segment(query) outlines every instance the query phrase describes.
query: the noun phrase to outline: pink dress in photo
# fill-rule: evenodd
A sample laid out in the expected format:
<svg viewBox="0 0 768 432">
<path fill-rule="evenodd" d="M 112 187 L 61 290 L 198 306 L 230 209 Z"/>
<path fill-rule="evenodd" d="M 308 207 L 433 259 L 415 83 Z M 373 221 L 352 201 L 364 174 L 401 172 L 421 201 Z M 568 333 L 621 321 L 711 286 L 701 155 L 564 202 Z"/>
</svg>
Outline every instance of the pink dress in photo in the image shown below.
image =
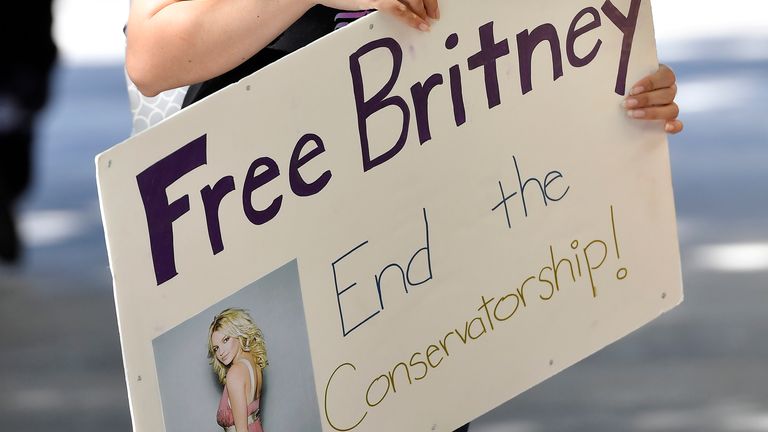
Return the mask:
<svg viewBox="0 0 768 432">
<path fill-rule="evenodd" d="M 217 423 L 227 432 L 236 432 L 233 413 L 229 403 L 227 388 L 225 384 L 217 412 Z M 256 399 L 247 406 L 248 420 L 248 432 L 263 432 L 260 417 L 260 400 Z M 251 383 L 251 388 L 255 391 L 255 380 L 253 368 L 248 360 L 241 359 L 247 366 L 249 371 Z"/>
</svg>

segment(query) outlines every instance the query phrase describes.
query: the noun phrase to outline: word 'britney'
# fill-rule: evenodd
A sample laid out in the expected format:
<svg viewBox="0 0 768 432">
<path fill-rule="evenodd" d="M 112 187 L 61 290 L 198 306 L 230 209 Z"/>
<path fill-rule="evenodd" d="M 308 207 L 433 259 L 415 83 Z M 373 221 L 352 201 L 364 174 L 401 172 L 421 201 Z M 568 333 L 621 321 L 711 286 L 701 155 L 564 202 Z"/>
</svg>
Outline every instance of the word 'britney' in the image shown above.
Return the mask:
<svg viewBox="0 0 768 432">
<path fill-rule="evenodd" d="M 429 109 L 430 93 L 444 82 L 443 74 L 435 73 L 422 82 L 416 82 L 410 89 L 410 105 L 404 97 L 392 93 L 399 78 L 403 60 L 403 51 L 398 42 L 391 38 L 383 38 L 368 43 L 349 56 L 350 67 L 360 140 L 363 173 L 389 161 L 401 151 L 407 142 L 413 109 L 420 145 L 430 140 Z M 161 285 L 177 275 L 175 260 L 173 223 L 190 211 L 190 196 L 185 194 L 173 201 L 169 201 L 168 188 L 188 173 L 207 164 L 207 138 L 204 134 L 152 165 L 137 176 L 138 187 L 144 206 L 148 227 L 151 252 L 157 284 Z M 263 186 L 277 179 L 281 173 L 278 163 L 267 155 L 251 162 L 241 183 L 242 206 L 245 216 L 253 225 L 262 225 L 276 217 L 282 206 L 283 194 L 267 197 L 265 208 L 255 208 L 252 200 L 255 193 Z M 526 29 L 516 35 L 520 75 L 520 90 L 524 96 L 533 90 L 532 69 L 534 50 L 545 42 L 549 43 L 554 81 L 563 76 L 563 59 L 560 36 L 554 24 L 546 23 L 531 30 Z M 493 20 L 479 27 L 480 50 L 467 58 L 466 63 L 469 71 L 482 67 L 488 108 L 492 109 L 502 103 L 496 62 L 510 54 L 509 39 L 496 40 Z M 309 182 L 299 170 L 325 152 L 324 142 L 317 134 L 307 133 L 296 142 L 288 166 L 288 180 L 291 192 L 298 197 L 312 196 L 323 190 L 333 177 L 330 168 Z M 632 0 L 626 16 L 610 0 L 606 0 L 600 9 L 619 31 L 623 39 L 614 92 L 625 94 L 627 71 L 641 0 Z M 219 214 L 219 208 L 223 199 L 238 188 L 232 175 L 219 178 L 213 185 L 205 185 L 200 191 L 211 250 L 214 256 L 224 250 Z M 569 27 L 565 40 L 565 49 L 568 62 L 574 67 L 584 67 L 595 60 L 603 41 L 598 38 L 589 52 L 582 56 L 576 53 L 575 41 L 603 25 L 597 8 L 587 7 L 576 14 Z M 369 141 L 368 120 L 379 111 L 394 107 L 403 115 L 401 132 L 395 143 L 379 154 L 372 154 Z M 388 52 L 392 59 L 392 70 L 386 83 L 367 100 L 361 58 L 379 49 Z M 457 127 L 467 123 L 461 79 L 461 67 L 457 64 L 449 68 L 448 76 L 454 120 Z M 459 44 L 459 37 L 455 33 L 448 36 L 445 42 L 446 49 L 452 50 Z"/>
</svg>

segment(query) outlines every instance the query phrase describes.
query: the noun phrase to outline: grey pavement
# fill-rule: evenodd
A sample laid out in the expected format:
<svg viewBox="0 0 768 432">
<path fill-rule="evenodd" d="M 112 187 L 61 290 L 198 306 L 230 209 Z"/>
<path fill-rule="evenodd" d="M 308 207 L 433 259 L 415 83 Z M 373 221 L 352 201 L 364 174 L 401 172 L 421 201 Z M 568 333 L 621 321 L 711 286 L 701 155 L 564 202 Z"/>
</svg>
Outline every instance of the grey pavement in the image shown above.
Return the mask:
<svg viewBox="0 0 768 432">
<path fill-rule="evenodd" d="M 686 299 L 679 308 L 482 417 L 473 424 L 473 432 L 603 431 L 738 432 L 768 431 L 768 256 L 768 116 L 767 57 L 753 59 L 733 57 L 724 55 L 669 62 L 678 73 L 687 132 L 671 138 L 671 155 L 683 262 Z M 93 156 L 128 137 L 130 121 L 122 67 L 60 67 L 56 74 L 54 96 L 39 124 L 36 183 L 22 209 L 28 247 L 26 260 L 20 268 L 0 268 L 0 371 L 0 431 L 129 431 L 131 427 L 112 292 L 96 192 Z M 704 41 L 713 46 L 729 46 L 740 41 Z"/>
</svg>

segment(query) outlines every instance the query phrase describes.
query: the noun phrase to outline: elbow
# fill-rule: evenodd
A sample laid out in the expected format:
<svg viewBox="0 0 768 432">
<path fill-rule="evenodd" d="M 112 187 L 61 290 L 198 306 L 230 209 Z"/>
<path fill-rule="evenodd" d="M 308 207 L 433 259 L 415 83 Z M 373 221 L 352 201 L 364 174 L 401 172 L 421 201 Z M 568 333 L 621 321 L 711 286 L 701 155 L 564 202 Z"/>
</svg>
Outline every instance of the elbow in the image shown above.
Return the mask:
<svg viewBox="0 0 768 432">
<path fill-rule="evenodd" d="M 127 74 L 130 80 L 137 88 L 141 94 L 147 97 L 152 97 L 156 96 L 164 90 L 160 84 L 157 76 L 150 64 L 150 61 L 144 57 L 132 54 L 130 50 L 126 50 L 125 65 Z"/>
<path fill-rule="evenodd" d="M 198 82 L 199 71 L 188 66 L 199 44 L 201 21 L 197 14 L 162 13 L 156 11 L 143 17 L 138 13 L 128 20 L 126 35 L 125 68 L 129 79 L 144 96 L 153 97 L 165 91 Z"/>
<path fill-rule="evenodd" d="M 156 15 L 150 20 L 133 22 L 129 19 L 127 30 L 127 41 L 125 53 L 125 66 L 128 77 L 142 94 L 149 97 L 155 96 L 163 92 L 196 82 L 194 78 L 194 71 L 190 71 L 187 65 L 191 45 L 193 46 L 197 29 L 195 20 L 181 20 L 176 17 L 161 17 Z"/>
</svg>

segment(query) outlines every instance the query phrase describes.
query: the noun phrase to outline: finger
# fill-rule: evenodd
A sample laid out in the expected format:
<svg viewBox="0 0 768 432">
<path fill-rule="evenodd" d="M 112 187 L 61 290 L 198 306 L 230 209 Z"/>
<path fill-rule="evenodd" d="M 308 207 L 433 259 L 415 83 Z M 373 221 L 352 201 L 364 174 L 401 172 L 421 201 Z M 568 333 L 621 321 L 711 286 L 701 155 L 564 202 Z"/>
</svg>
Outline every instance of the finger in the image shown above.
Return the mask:
<svg viewBox="0 0 768 432">
<path fill-rule="evenodd" d="M 665 131 L 670 134 L 676 134 L 682 131 L 684 126 L 683 127 L 683 123 L 679 120 L 676 119 L 671 121 L 666 122 L 665 127 Z"/>
<path fill-rule="evenodd" d="M 628 109 L 636 109 L 654 106 L 661 106 L 671 104 L 674 100 L 677 93 L 677 86 L 673 84 L 671 87 L 638 94 L 634 96 L 627 97 L 623 102 L 623 106 Z"/>
<path fill-rule="evenodd" d="M 378 9 L 393 16 L 399 20 L 416 29 L 423 31 L 428 31 L 430 28 L 429 23 L 418 15 L 412 10 L 406 4 L 396 0 L 380 0 Z"/>
<path fill-rule="evenodd" d="M 667 66 L 662 64 L 656 72 L 644 78 L 636 83 L 632 88 L 629 95 L 635 95 L 663 88 L 670 87 L 676 83 L 676 77 L 673 71 Z"/>
<path fill-rule="evenodd" d="M 635 119 L 652 120 L 662 120 L 671 121 L 676 119 L 679 114 L 679 108 L 676 102 L 668 105 L 652 107 L 648 107 L 640 109 L 631 109 L 627 111 L 627 115 L 631 118 Z"/>
<path fill-rule="evenodd" d="M 440 17 L 439 7 L 438 4 L 438 0 L 424 0 L 424 6 L 429 17 L 437 21 Z"/>
<path fill-rule="evenodd" d="M 400 2 L 405 4 L 424 21 L 428 22 L 428 17 L 423 0 L 399 0 Z"/>
</svg>

